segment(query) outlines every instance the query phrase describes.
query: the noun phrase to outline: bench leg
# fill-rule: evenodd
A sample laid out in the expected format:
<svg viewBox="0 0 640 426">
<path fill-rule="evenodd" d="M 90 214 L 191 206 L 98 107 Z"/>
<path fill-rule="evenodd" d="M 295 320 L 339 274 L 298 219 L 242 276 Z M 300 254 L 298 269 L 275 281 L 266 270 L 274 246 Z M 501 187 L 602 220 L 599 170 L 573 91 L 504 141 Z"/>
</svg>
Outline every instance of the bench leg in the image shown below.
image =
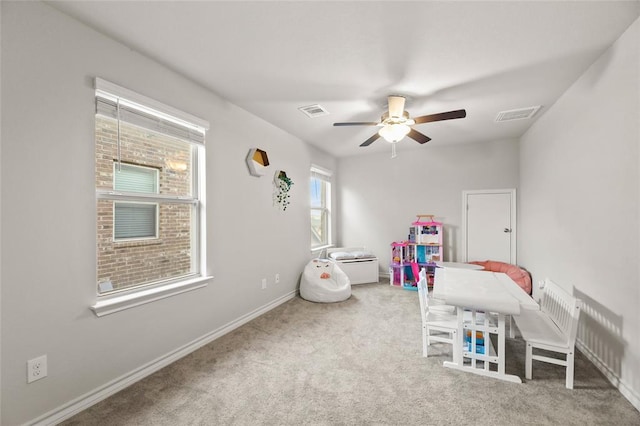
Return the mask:
<svg viewBox="0 0 640 426">
<path fill-rule="evenodd" d="M 574 352 L 572 351 L 567 354 L 566 377 L 566 388 L 569 389 L 573 389 L 574 373 Z"/>
<path fill-rule="evenodd" d="M 532 345 L 528 342 L 526 342 L 526 349 L 525 370 L 525 378 L 530 380 L 531 378 L 532 380 L 532 355 L 533 357 Z"/>
</svg>

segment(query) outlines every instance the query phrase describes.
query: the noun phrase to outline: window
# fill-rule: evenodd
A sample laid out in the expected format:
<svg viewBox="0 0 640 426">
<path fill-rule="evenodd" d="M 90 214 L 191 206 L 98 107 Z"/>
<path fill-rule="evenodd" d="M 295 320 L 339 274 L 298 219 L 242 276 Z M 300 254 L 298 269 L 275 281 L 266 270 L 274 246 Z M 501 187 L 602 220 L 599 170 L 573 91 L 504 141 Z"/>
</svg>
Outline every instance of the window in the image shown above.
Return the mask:
<svg viewBox="0 0 640 426">
<path fill-rule="evenodd" d="M 108 299 L 138 293 L 153 294 L 148 299 L 158 299 L 157 294 L 169 288 L 185 291 L 181 284 L 201 281 L 205 278 L 204 257 L 204 136 L 209 123 L 100 79 L 96 79 L 95 164 L 97 211 L 97 279 L 98 295 Z"/>
<path fill-rule="evenodd" d="M 114 241 L 129 239 L 154 238 L 158 237 L 157 219 L 158 215 L 158 203 L 153 203 L 114 202 Z M 116 191 L 123 191 L 153 194 L 158 194 L 158 181 L 159 173 L 158 169 L 114 162 L 114 181 L 113 186 Z"/>
<path fill-rule="evenodd" d="M 331 181 L 330 183 L 331 176 L 330 172 L 312 165 L 311 169 L 310 186 L 310 195 L 311 239 L 311 249 L 315 249 L 327 246 L 331 244 Z"/>
</svg>

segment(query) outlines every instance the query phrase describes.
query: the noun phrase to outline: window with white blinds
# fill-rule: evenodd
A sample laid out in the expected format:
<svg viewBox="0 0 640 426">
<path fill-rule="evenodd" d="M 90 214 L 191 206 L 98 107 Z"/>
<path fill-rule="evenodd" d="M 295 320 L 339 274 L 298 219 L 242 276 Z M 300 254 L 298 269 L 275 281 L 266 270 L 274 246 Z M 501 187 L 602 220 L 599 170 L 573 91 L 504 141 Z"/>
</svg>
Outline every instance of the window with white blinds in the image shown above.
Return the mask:
<svg viewBox="0 0 640 426">
<path fill-rule="evenodd" d="M 153 203 L 114 202 L 114 240 L 149 238 L 158 238 L 157 227 L 158 203 Z M 158 169 L 127 164 L 118 164 L 114 161 L 114 189 L 118 191 L 154 194 L 158 194 Z"/>
<path fill-rule="evenodd" d="M 120 202 L 116 202 L 114 206 L 114 239 L 119 240 L 137 238 L 157 238 L 157 218 L 158 204 L 152 204 Z"/>
<path fill-rule="evenodd" d="M 331 172 L 326 170 L 312 165 L 310 172 L 310 206 L 311 234 L 311 249 L 316 249 L 327 246 L 331 244 Z"/>
<path fill-rule="evenodd" d="M 159 171 L 158 169 L 127 164 L 118 164 L 114 161 L 114 189 L 118 191 L 131 192 L 138 192 L 154 194 L 158 193 L 158 181 Z"/>
<path fill-rule="evenodd" d="M 202 234 L 204 229 L 205 135 L 208 125 L 205 121 L 124 88 L 96 78 L 95 170 L 97 213 L 97 293 L 102 296 L 131 292 L 143 288 L 171 285 L 204 277 L 204 257 L 205 239 Z"/>
</svg>

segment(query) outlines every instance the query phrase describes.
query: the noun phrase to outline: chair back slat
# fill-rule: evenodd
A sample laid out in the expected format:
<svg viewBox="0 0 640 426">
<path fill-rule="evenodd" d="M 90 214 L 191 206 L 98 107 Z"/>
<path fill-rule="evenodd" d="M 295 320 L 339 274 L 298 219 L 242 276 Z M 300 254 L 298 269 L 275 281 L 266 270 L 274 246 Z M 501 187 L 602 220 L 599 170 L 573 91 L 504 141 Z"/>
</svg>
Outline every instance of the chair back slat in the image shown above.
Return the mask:
<svg viewBox="0 0 640 426">
<path fill-rule="evenodd" d="M 424 279 L 426 283 L 427 277 L 425 268 L 421 268 L 418 274 L 419 280 L 420 280 Z"/>
</svg>

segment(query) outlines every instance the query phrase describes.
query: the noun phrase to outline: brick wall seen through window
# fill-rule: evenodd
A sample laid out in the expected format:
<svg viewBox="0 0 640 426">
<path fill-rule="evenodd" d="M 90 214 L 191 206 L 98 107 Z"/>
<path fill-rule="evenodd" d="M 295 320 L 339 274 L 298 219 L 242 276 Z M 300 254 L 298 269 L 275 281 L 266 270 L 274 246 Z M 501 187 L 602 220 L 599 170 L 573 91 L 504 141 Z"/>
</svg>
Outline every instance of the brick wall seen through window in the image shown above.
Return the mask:
<svg viewBox="0 0 640 426">
<path fill-rule="evenodd" d="M 115 290 L 187 275 L 194 272 L 193 205 L 170 202 L 158 203 L 158 233 L 157 238 L 115 240 L 114 232 L 114 200 L 98 199 L 97 207 L 97 283 L 109 281 Z M 159 194 L 169 194 L 173 196 L 191 196 L 192 187 L 192 145 L 186 142 L 157 132 L 120 123 L 120 162 L 127 164 L 158 169 Z M 114 162 L 118 162 L 117 121 L 97 114 L 96 119 L 96 159 L 95 176 L 97 189 L 106 190 L 114 189 Z"/>
</svg>

